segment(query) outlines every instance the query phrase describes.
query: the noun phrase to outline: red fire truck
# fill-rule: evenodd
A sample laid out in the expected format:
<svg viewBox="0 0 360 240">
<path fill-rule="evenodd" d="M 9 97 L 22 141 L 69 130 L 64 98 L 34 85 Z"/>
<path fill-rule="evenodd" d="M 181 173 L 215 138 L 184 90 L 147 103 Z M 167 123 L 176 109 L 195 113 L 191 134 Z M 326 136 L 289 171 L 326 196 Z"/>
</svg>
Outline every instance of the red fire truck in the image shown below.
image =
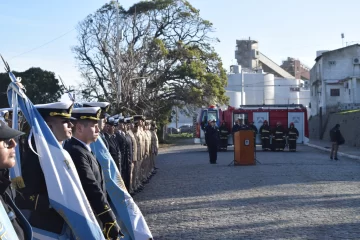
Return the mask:
<svg viewBox="0 0 360 240">
<path fill-rule="evenodd" d="M 253 121 L 258 130 L 266 119 L 269 123 L 270 127 L 274 128 L 277 122 L 281 122 L 286 130 L 292 121 L 299 132 L 298 143 L 305 143 L 309 141 L 309 132 L 307 110 L 302 104 L 279 104 L 277 105 L 243 105 L 238 108 L 229 106 L 226 110 L 219 109 L 214 106 L 210 106 L 209 108 L 203 108 L 199 111 L 196 126 L 196 130 L 194 142 L 197 143 L 205 144 L 204 134 L 203 130 L 207 124 L 208 119 L 215 117 L 218 127 L 223 122 L 225 122 L 228 129 L 231 131 L 236 119 L 240 118 L 243 119 L 245 124 Z M 232 136 L 230 133 L 228 143 L 229 145 L 233 145 Z M 257 136 L 257 144 L 262 144 L 259 133 Z"/>
</svg>

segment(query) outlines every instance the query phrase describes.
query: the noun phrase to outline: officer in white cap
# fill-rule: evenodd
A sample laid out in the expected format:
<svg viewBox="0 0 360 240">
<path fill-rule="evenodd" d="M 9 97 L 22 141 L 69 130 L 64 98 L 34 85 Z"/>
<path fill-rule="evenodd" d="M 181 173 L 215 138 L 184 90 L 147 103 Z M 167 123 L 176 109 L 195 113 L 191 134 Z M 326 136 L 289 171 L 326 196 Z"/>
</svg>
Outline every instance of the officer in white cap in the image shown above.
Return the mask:
<svg viewBox="0 0 360 240">
<path fill-rule="evenodd" d="M 217 119 L 213 118 L 211 119 L 210 120 L 210 125 L 206 126 L 205 131 L 205 137 L 208 149 L 210 161 L 210 164 L 216 164 L 217 162 L 217 154 L 219 139 L 219 130 L 216 125 L 216 120 Z"/>
<path fill-rule="evenodd" d="M 81 103 L 83 107 L 99 107 L 101 108 L 101 112 L 100 119 L 98 123 L 98 124 L 100 131 L 100 136 L 102 139 L 107 148 L 108 149 L 109 149 L 109 145 L 103 133 L 103 129 L 104 129 L 106 123 L 106 119 L 109 115 L 106 113 L 109 111 L 110 107 L 110 103 L 108 102 L 84 102 L 82 103 Z"/>
<path fill-rule="evenodd" d="M 44 174 L 41 167 L 38 155 L 35 154 L 27 144 L 25 152 L 24 158 L 21 162 L 22 172 L 22 176 L 25 186 L 19 189 L 20 194 L 16 198 L 16 203 L 28 219 L 31 225 L 36 228 L 46 231 L 58 234 L 62 233 L 63 228 L 65 221 L 56 210 L 50 207 L 49 199 Z M 44 119 L 60 145 L 66 140 L 71 138 L 74 118 L 71 117 L 71 113 L 73 108 L 73 102 L 60 102 L 35 105 L 36 108 Z M 32 146 L 36 152 L 36 147 L 34 139 L 32 139 Z"/>
<path fill-rule="evenodd" d="M 114 214 L 108 201 L 104 176 L 100 165 L 90 149 L 90 144 L 96 141 L 100 133 L 98 122 L 101 116 L 101 111 L 100 107 L 87 107 L 83 108 L 77 108 L 72 112 L 72 116 L 77 119 L 74 127 L 73 136 L 64 147 L 72 157 L 85 193 L 88 199 L 94 213 L 98 220 L 100 228 L 104 230 L 104 235 L 106 239 L 118 239 L 118 235 L 123 236 Z"/>
</svg>

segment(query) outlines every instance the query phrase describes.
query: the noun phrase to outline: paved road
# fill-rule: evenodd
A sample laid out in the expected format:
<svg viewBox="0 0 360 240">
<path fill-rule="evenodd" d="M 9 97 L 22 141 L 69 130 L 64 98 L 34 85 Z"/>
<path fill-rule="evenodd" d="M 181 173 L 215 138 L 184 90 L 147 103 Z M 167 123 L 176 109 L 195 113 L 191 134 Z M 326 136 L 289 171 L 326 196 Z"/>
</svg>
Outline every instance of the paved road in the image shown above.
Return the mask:
<svg viewBox="0 0 360 240">
<path fill-rule="evenodd" d="M 158 157 L 157 164 L 159 168 L 158 172 L 146 186 L 144 191 L 135 196 L 135 200 L 141 209 L 156 240 L 164 239 L 168 240 L 193 239 L 360 239 L 360 161 L 343 158 L 339 161 L 331 161 L 326 153 L 304 146 L 299 146 L 299 152 L 293 153 L 258 152 L 257 159 L 262 163 L 255 166 L 246 166 L 228 167 L 229 162 L 233 159 L 233 152 L 219 152 L 217 165 L 210 165 L 205 147 L 191 145 L 173 147 L 162 152 Z"/>
</svg>

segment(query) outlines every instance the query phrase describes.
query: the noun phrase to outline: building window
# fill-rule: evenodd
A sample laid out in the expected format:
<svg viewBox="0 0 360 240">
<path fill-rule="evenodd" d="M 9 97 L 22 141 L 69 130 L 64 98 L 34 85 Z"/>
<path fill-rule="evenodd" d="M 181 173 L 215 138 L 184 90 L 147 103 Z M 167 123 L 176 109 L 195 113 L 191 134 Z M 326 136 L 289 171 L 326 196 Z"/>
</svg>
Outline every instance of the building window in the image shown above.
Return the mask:
<svg viewBox="0 0 360 240">
<path fill-rule="evenodd" d="M 330 96 L 340 96 L 340 89 L 330 89 Z"/>
<path fill-rule="evenodd" d="M 329 61 L 329 65 L 336 65 L 336 61 Z"/>
</svg>

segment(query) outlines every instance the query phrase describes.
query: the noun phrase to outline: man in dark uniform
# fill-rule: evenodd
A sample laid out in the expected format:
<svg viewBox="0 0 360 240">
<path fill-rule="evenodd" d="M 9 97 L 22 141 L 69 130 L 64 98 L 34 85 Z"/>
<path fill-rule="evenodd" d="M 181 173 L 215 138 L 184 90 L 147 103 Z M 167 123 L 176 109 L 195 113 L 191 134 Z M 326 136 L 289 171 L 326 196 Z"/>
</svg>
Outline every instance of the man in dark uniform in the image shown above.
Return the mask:
<svg viewBox="0 0 360 240">
<path fill-rule="evenodd" d="M 285 131 L 282 125 L 281 126 L 281 122 L 277 122 L 276 128 L 273 130 L 274 142 L 273 142 L 275 149 L 275 151 L 284 151 L 285 145 Z"/>
<path fill-rule="evenodd" d="M 210 164 L 216 164 L 217 158 L 217 154 L 219 139 L 219 130 L 216 125 L 216 120 L 214 119 L 212 119 L 210 123 L 205 129 L 205 137 L 207 144 L 210 160 Z"/>
<path fill-rule="evenodd" d="M 118 141 L 117 141 L 115 133 L 115 128 L 116 122 L 114 118 L 112 117 L 108 117 L 104 128 L 103 131 L 103 133 L 108 144 L 108 149 L 110 153 L 110 154 L 115 162 L 116 166 L 117 166 L 120 173 L 122 173 L 121 164 L 122 166 L 121 153 Z"/>
<path fill-rule="evenodd" d="M 226 128 L 226 123 L 224 122 L 223 121 L 219 129 L 220 133 L 220 142 L 219 146 L 220 150 L 225 150 L 226 152 L 228 144 L 228 139 L 229 131 L 227 127 Z"/>
<path fill-rule="evenodd" d="M 22 157 L 21 165 L 23 181 L 24 181 L 25 187 L 18 190 L 19 193 L 16 197 L 16 203 L 30 222 L 31 226 L 42 230 L 58 234 L 63 233 L 64 220 L 56 210 L 50 206 L 47 188 L 45 178 L 40 164 L 39 157 L 31 150 L 26 141 L 25 153 Z M 64 141 L 71 138 L 73 124 L 70 122 L 75 119 L 71 118 L 71 113 L 73 106 L 73 102 L 59 102 L 47 104 L 35 105 L 40 114 L 44 119 L 61 146 Z M 36 152 L 36 147 L 34 139 L 32 139 L 32 146 Z"/>
<path fill-rule="evenodd" d="M 24 134 L 7 126 L 5 122 L 0 121 L 0 188 L 0 201 L 8 217 L 19 240 L 32 240 L 32 231 L 30 225 L 17 207 L 13 201 L 14 197 L 11 188 L 11 182 L 9 179 L 9 170 L 7 169 L 14 167 L 16 163 L 15 158 L 15 152 L 16 142 L 14 139 Z M 16 237 L 14 236 L 9 236 L 9 229 L 4 229 L 4 224 L 2 221 L 1 225 L 3 229 L 0 229 L 1 234 L 1 239 L 11 239 Z"/>
<path fill-rule="evenodd" d="M 267 120 L 265 120 L 260 128 L 259 132 L 260 132 L 262 144 L 262 150 L 265 151 L 271 150 L 270 147 L 270 133 L 271 133 L 269 125 Z"/>
<path fill-rule="evenodd" d="M 240 124 L 241 119 L 239 117 L 235 122 L 235 123 L 232 128 L 232 134 L 236 133 L 235 132 L 239 131 L 241 127 Z"/>
<path fill-rule="evenodd" d="M 65 148 L 69 153 L 73 160 L 76 168 L 85 193 L 88 199 L 94 213 L 103 232 L 106 239 L 118 239 L 119 236 L 123 236 L 114 214 L 107 199 L 107 193 L 105 185 L 105 181 L 100 164 L 97 161 L 91 150 L 90 145 L 92 142 L 96 141 L 99 136 L 100 131 L 98 127 L 98 122 L 100 118 L 101 110 L 99 107 L 87 107 L 85 108 L 78 108 L 74 109 L 72 116 L 77 119 L 74 128 L 73 136 L 70 141 L 66 144 Z"/>
<path fill-rule="evenodd" d="M 298 138 L 299 134 L 298 130 L 295 127 L 293 122 L 291 122 L 289 127 L 287 135 L 288 139 L 289 151 L 295 152 L 296 150 L 296 142 Z"/>
<path fill-rule="evenodd" d="M 129 190 L 129 178 L 128 173 L 131 163 L 128 163 L 132 161 L 129 158 L 130 145 L 129 144 L 126 137 L 124 121 L 124 117 L 120 117 L 119 119 L 118 117 L 118 123 L 115 130 L 115 138 L 118 144 L 120 149 L 122 162 L 121 163 L 121 170 L 122 170 L 121 174 L 128 192 Z"/>
<path fill-rule="evenodd" d="M 249 129 L 253 131 L 254 133 L 254 145 L 256 148 L 256 135 L 258 134 L 258 130 L 256 126 L 255 126 L 253 121 L 251 121 L 249 127 Z"/>
<path fill-rule="evenodd" d="M 129 134 L 130 128 L 130 120 L 132 119 L 124 118 L 123 121 L 119 127 L 119 131 L 121 131 L 121 134 L 125 136 L 125 142 L 124 147 L 125 145 L 124 164 L 124 178 L 125 186 L 130 193 L 131 189 L 131 177 L 133 153 L 133 143 L 132 138 Z"/>
<path fill-rule="evenodd" d="M 101 108 L 101 112 L 100 119 L 98 123 L 98 124 L 100 131 L 100 136 L 106 146 L 106 147 L 109 151 L 109 146 L 108 142 L 107 142 L 104 134 L 102 133 L 105 126 L 107 116 L 108 118 L 109 116 L 110 115 L 106 113 L 110 110 L 110 103 L 108 102 L 86 102 L 82 103 L 83 107 L 99 107 Z"/>
</svg>

